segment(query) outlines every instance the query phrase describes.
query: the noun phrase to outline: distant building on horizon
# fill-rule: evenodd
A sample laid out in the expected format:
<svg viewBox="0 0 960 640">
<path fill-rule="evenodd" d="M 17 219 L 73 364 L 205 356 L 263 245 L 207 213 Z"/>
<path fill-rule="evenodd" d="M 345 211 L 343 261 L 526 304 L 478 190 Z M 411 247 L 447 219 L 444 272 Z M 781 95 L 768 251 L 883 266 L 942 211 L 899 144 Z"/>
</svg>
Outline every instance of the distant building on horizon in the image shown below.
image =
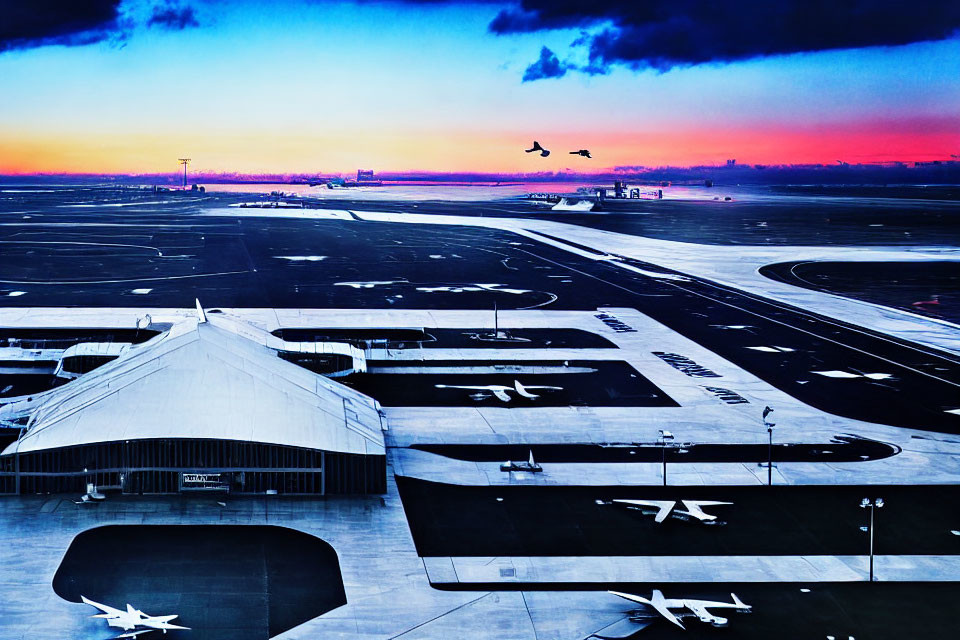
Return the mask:
<svg viewBox="0 0 960 640">
<path fill-rule="evenodd" d="M 376 178 L 373 170 L 357 169 L 357 175 L 356 186 L 378 186 L 382 185 L 382 181 Z"/>
</svg>

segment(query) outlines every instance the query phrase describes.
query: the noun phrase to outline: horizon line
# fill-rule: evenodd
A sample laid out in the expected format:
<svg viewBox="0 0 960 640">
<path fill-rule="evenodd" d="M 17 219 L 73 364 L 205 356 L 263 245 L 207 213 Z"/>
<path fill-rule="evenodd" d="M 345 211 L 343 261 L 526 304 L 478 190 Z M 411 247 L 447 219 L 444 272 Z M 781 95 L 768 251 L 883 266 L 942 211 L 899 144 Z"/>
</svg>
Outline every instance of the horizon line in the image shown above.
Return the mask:
<svg viewBox="0 0 960 640">
<path fill-rule="evenodd" d="M 524 172 L 508 171 L 449 171 L 420 169 L 408 170 L 384 170 L 375 172 L 375 176 L 382 180 L 446 179 L 484 181 L 597 178 L 647 174 L 668 171 L 693 171 L 782 170 L 893 169 L 921 169 L 935 167 L 960 167 L 960 160 L 955 157 L 930 160 L 888 160 L 850 163 L 839 161 L 835 163 L 742 163 L 733 159 L 733 164 L 703 164 L 646 166 L 642 165 L 616 166 L 587 171 L 567 169 L 556 171 Z M 320 181 L 354 175 L 358 170 L 331 172 L 318 171 L 252 172 L 221 170 L 201 170 L 187 174 L 193 179 L 249 181 L 264 178 L 314 179 Z M 78 172 L 53 170 L 36 172 L 0 172 L 0 178 L 43 178 L 60 177 L 129 179 L 146 178 L 180 180 L 183 174 L 176 170 L 160 172 Z"/>
</svg>

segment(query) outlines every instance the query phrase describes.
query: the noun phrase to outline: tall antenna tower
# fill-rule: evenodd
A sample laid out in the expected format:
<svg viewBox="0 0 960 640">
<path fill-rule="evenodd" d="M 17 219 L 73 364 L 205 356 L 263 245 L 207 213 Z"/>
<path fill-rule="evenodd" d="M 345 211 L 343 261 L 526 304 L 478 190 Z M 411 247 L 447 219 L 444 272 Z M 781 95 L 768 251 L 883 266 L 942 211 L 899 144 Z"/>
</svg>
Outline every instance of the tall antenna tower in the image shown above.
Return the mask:
<svg viewBox="0 0 960 640">
<path fill-rule="evenodd" d="M 187 183 L 187 166 L 191 159 L 189 158 L 179 158 L 178 161 L 183 167 L 183 181 L 182 185 L 185 190 Z"/>
</svg>

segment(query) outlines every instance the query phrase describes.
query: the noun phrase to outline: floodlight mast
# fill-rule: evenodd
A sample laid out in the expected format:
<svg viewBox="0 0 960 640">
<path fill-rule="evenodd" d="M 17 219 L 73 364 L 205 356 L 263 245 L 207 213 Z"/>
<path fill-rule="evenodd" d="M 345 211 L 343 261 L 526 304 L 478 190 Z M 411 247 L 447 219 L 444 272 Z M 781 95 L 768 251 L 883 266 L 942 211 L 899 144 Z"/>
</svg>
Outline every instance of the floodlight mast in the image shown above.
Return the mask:
<svg viewBox="0 0 960 640">
<path fill-rule="evenodd" d="M 867 529 L 869 537 L 869 582 L 875 581 L 874 564 L 874 515 L 875 509 L 883 508 L 884 504 L 883 498 L 877 498 L 871 501 L 869 498 L 863 498 L 859 506 L 862 508 L 869 508 L 870 512 L 869 524 Z"/>
<path fill-rule="evenodd" d="M 183 167 L 183 180 L 182 185 L 184 189 L 186 189 L 187 181 L 187 166 L 191 159 L 189 158 L 179 158 L 178 161 Z"/>
<path fill-rule="evenodd" d="M 775 424 L 767 420 L 767 416 L 775 410 L 768 406 L 767 406 L 763 409 L 762 418 L 763 422 L 768 432 L 768 463 L 767 467 L 768 473 L 768 486 L 772 486 L 772 435 Z"/>
<path fill-rule="evenodd" d="M 663 430 L 658 430 L 658 442 L 660 445 L 662 457 L 662 474 L 663 486 L 667 486 L 667 466 L 666 455 L 667 443 L 668 441 L 672 442 L 675 438 L 673 434 L 669 431 Z"/>
</svg>

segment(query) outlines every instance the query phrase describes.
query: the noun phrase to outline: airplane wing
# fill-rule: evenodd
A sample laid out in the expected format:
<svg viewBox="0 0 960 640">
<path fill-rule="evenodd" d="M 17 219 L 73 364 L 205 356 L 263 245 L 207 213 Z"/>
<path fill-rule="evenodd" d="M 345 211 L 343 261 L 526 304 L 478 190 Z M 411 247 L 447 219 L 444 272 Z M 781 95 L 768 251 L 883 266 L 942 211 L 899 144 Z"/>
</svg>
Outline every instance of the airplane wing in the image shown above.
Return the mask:
<svg viewBox="0 0 960 640">
<path fill-rule="evenodd" d="M 114 637 L 115 640 L 118 640 L 126 638 L 134 638 L 142 634 L 151 633 L 155 631 L 154 629 L 142 629 L 140 630 L 124 633 Z"/>
<path fill-rule="evenodd" d="M 685 629 L 685 627 L 675 614 L 672 613 L 669 609 L 667 601 L 660 590 L 653 590 L 650 601 L 650 605 L 660 613 L 664 618 L 683 629 Z"/>
<path fill-rule="evenodd" d="M 724 505 L 728 505 L 733 504 L 732 502 L 722 501 L 698 500 L 682 500 L 683 503 L 688 506 L 692 505 L 705 506 Z"/>
<path fill-rule="evenodd" d="M 633 602 L 645 605 L 651 605 L 651 601 L 646 598 L 632 594 L 621 592 L 616 591 L 608 590 L 608 594 L 609 593 L 628 600 Z"/>
<path fill-rule="evenodd" d="M 435 388 L 442 389 L 454 389 L 478 391 L 483 391 L 492 393 L 499 399 L 504 402 L 510 402 L 511 400 L 510 396 L 506 393 L 507 387 L 492 385 L 485 386 L 475 385 L 456 385 L 434 384 Z"/>
<path fill-rule="evenodd" d="M 439 388 L 443 389 L 447 388 L 452 389 L 468 390 L 487 391 L 491 391 L 490 386 L 470 385 L 456 385 L 434 384 L 435 388 Z"/>
<path fill-rule="evenodd" d="M 149 617 L 142 620 L 140 624 L 143 626 L 147 626 L 154 630 L 161 630 L 165 632 L 168 630 L 188 630 L 190 627 L 181 626 L 170 623 L 169 620 L 178 617 L 176 614 L 171 616 L 165 616 Z"/>
<path fill-rule="evenodd" d="M 645 598 L 631 594 L 614 591 L 607 592 L 625 599 L 654 608 L 662 616 L 669 621 L 683 629 L 686 629 L 677 616 L 670 611 L 667 605 L 667 602 L 660 590 L 654 590 L 650 599 Z"/>
<path fill-rule="evenodd" d="M 697 613 L 706 609 L 721 608 L 748 609 L 752 609 L 751 605 L 747 605 L 740 600 L 734 593 L 731 593 L 733 603 L 699 600 L 684 600 L 685 605 L 693 611 Z"/>
<path fill-rule="evenodd" d="M 89 599 L 82 595 L 80 596 L 83 603 L 93 606 L 101 611 L 103 613 L 97 614 L 91 617 L 105 618 L 112 617 L 118 617 L 126 614 L 124 611 L 105 605 L 96 602 Z"/>
<path fill-rule="evenodd" d="M 166 624 L 180 616 L 177 614 L 171 614 L 173 615 L 149 616 L 145 616 L 142 621 L 146 624 Z"/>
<path fill-rule="evenodd" d="M 659 509 L 655 517 L 655 522 L 662 523 L 668 516 L 675 504 L 675 501 L 642 500 L 616 499 L 612 502 L 634 506 L 645 506 Z"/>
<path fill-rule="evenodd" d="M 711 608 L 716 608 L 719 606 L 725 606 L 729 607 L 735 605 L 720 605 L 714 602 L 707 602 L 703 600 L 684 600 L 683 603 L 686 608 L 693 612 L 693 614 L 702 620 L 716 626 L 726 626 L 727 622 L 727 618 L 722 618 L 707 611 L 707 605 Z"/>
</svg>

